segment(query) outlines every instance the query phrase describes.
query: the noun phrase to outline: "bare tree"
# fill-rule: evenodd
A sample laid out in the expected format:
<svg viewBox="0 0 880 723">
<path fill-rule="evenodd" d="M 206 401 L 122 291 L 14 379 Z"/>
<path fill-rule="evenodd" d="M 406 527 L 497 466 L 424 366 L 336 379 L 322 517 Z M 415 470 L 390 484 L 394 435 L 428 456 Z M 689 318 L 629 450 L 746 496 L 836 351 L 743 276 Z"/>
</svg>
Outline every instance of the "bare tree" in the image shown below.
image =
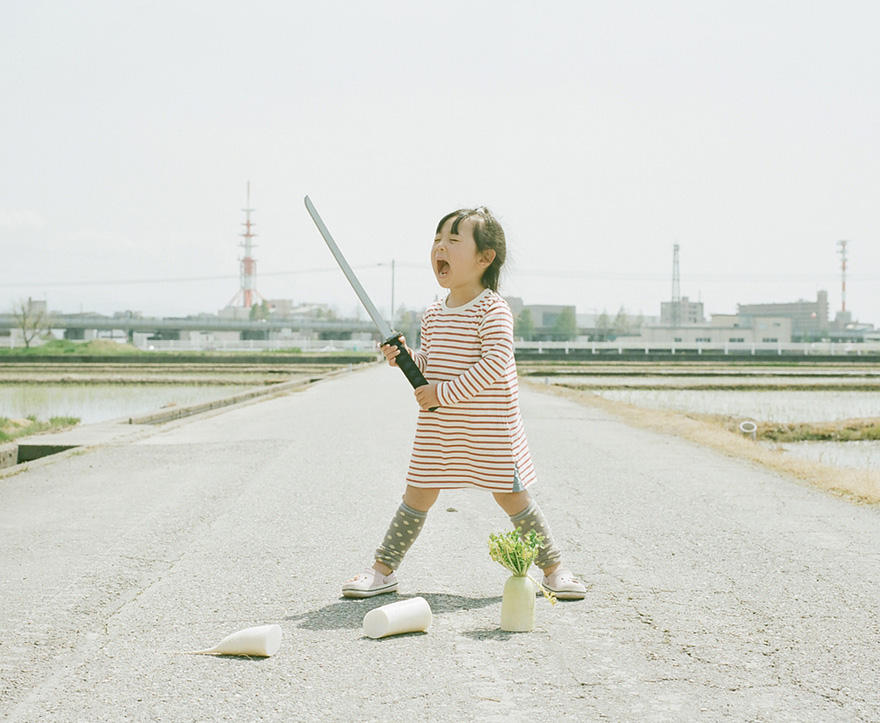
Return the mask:
<svg viewBox="0 0 880 723">
<path fill-rule="evenodd" d="M 29 297 L 27 300 L 20 300 L 14 303 L 12 313 L 22 334 L 26 348 L 30 348 L 30 343 L 40 334 L 49 330 L 50 321 L 45 302 L 35 301 Z"/>
<path fill-rule="evenodd" d="M 534 334 L 534 323 L 529 309 L 524 307 L 515 320 L 515 336 L 527 341 L 532 341 Z"/>
<path fill-rule="evenodd" d="M 574 307 L 567 306 L 564 307 L 554 323 L 553 332 L 553 338 L 562 341 L 568 341 L 574 339 L 577 334 L 577 327 L 576 316 Z"/>
<path fill-rule="evenodd" d="M 616 336 L 622 336 L 628 334 L 631 328 L 631 321 L 626 311 L 624 306 L 621 306 L 616 315 L 613 324 L 613 330 Z"/>
<path fill-rule="evenodd" d="M 594 324 L 596 325 L 595 334 L 592 340 L 601 341 L 606 341 L 608 340 L 612 330 L 612 322 L 606 309 L 604 308 Z"/>
</svg>

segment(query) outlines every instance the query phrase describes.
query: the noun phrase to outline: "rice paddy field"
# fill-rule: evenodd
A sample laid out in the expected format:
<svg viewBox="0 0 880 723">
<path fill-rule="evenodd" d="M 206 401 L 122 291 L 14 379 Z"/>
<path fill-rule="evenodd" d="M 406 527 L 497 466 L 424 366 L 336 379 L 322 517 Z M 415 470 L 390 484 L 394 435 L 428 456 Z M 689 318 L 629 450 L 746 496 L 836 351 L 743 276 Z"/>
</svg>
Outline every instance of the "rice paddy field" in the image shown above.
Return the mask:
<svg viewBox="0 0 880 723">
<path fill-rule="evenodd" d="M 754 446 L 773 452 L 773 459 L 783 467 L 788 462 L 813 466 L 817 470 L 845 470 L 869 475 L 868 485 L 875 485 L 874 474 L 880 471 L 880 365 L 851 363 L 831 364 L 735 364 L 725 365 L 693 363 L 659 364 L 622 362 L 617 364 L 522 364 L 518 370 L 525 382 L 551 387 L 558 392 L 634 418 L 639 409 L 659 425 L 674 428 L 674 417 L 717 430 L 719 446 L 732 448 L 746 437 L 738 430 L 741 422 L 751 420 L 757 424 Z"/>
<path fill-rule="evenodd" d="M 125 384 L 69 384 L 58 384 L 0 385 L 0 409 L 4 418 L 23 418 L 34 417 L 40 420 L 47 420 L 56 417 L 76 418 L 84 425 L 123 417 L 149 413 L 173 406 L 183 406 L 210 401 L 233 395 L 251 387 L 235 385 Z"/>
<path fill-rule="evenodd" d="M 839 467 L 880 471 L 880 441 L 874 440 L 859 440 L 844 443 L 819 441 L 807 442 L 784 443 L 779 445 L 785 453 L 804 459 Z"/>
<path fill-rule="evenodd" d="M 233 358 L 222 363 L 179 362 L 169 359 L 147 359 L 120 355 L 119 361 L 46 361 L 37 356 L 13 363 L 0 357 L 0 420 L 45 422 L 61 417 L 87 424 L 221 399 L 250 389 L 323 376 L 332 371 L 352 366 L 348 363 L 329 361 L 310 363 L 306 361 L 289 362 L 267 355 L 263 363 L 237 362 Z"/>
<path fill-rule="evenodd" d="M 776 390 L 759 391 L 753 390 L 740 390 L 663 389 L 613 390 L 601 389 L 594 392 L 605 398 L 644 407 L 737 417 L 762 422 L 816 422 L 837 421 L 853 418 L 880 417 L 880 391 L 821 390 L 813 391 L 794 390 L 790 391 Z"/>
</svg>

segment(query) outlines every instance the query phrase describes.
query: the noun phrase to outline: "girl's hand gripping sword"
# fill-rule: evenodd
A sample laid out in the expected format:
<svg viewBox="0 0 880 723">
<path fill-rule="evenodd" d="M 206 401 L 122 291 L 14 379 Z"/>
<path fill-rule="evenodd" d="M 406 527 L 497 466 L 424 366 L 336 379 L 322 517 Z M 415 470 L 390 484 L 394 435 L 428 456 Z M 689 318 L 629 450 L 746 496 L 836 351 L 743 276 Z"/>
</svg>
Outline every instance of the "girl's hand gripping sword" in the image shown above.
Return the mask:
<svg viewBox="0 0 880 723">
<path fill-rule="evenodd" d="M 309 213 L 326 243 L 359 299 L 383 337 L 383 345 L 387 344 L 395 346 L 401 351 L 396 358 L 396 362 L 414 389 L 423 386 L 428 383 L 413 360 L 400 338 L 400 333 L 392 330 L 388 324 L 380 314 L 342 254 L 309 197 L 305 196 L 304 202 Z M 434 411 L 438 407 L 433 407 L 428 411 Z"/>
</svg>

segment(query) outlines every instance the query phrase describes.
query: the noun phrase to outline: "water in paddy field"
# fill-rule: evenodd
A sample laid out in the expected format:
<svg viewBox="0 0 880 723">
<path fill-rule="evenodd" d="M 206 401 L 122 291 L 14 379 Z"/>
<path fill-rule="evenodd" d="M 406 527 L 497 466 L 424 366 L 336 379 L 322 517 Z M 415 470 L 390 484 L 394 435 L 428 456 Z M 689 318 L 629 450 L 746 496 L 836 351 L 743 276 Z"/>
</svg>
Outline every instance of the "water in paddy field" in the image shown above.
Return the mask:
<svg viewBox="0 0 880 723">
<path fill-rule="evenodd" d="M 776 391 L 745 391 L 669 389 L 631 390 L 622 389 L 604 390 L 592 390 L 604 398 L 627 403 L 642 407 L 729 416 L 758 421 L 795 422 L 821 422 L 855 418 L 880 417 L 880 392 L 870 391 Z"/>
<path fill-rule="evenodd" d="M 750 386 L 793 386 L 800 387 L 831 384 L 843 386 L 880 385 L 880 371 L 876 374 L 842 375 L 797 375 L 781 376 L 770 374 L 757 374 L 745 376 L 740 374 L 720 374 L 710 375 L 688 374 L 672 374 L 660 376 L 648 375 L 560 375 L 543 377 L 547 383 L 563 384 L 572 386 L 599 387 L 626 387 L 630 386 L 662 388 L 671 387 L 705 386 L 720 387 L 749 385 Z M 541 379 L 539 375 L 532 379 Z"/>
<path fill-rule="evenodd" d="M 656 385 L 656 389 L 590 389 L 593 393 L 611 400 L 624 402 L 639 407 L 728 416 L 760 422 L 791 422 L 820 423 L 855 418 L 880 418 L 880 391 L 865 390 L 739 389 L 671 389 L 667 386 L 708 383 L 718 387 L 727 384 L 755 383 L 755 377 L 733 376 L 726 380 L 689 375 L 685 377 L 607 376 L 549 377 L 552 381 L 568 385 Z M 769 446 L 782 449 L 786 455 L 835 467 L 874 471 L 880 469 L 880 441 L 817 442 L 812 441 L 781 444 L 765 443 Z M 836 376 L 832 379 L 798 379 L 794 382 L 799 386 L 815 383 L 865 383 L 865 378 L 848 380 Z M 772 384 L 786 383 L 778 377 L 767 377 L 766 382 Z"/>
<path fill-rule="evenodd" d="M 41 422 L 57 416 L 77 417 L 85 424 L 153 412 L 167 406 L 183 406 L 210 401 L 233 395 L 253 387 L 234 385 L 170 385 L 154 384 L 144 385 L 102 384 L 16 384 L 0 386 L 0 416 L 12 418 L 23 418 L 33 414 Z"/>
<path fill-rule="evenodd" d="M 846 467 L 856 469 L 880 470 L 880 441 L 870 440 L 839 442 L 817 441 L 786 443 L 778 445 L 788 454 L 794 457 L 837 467 Z"/>
</svg>

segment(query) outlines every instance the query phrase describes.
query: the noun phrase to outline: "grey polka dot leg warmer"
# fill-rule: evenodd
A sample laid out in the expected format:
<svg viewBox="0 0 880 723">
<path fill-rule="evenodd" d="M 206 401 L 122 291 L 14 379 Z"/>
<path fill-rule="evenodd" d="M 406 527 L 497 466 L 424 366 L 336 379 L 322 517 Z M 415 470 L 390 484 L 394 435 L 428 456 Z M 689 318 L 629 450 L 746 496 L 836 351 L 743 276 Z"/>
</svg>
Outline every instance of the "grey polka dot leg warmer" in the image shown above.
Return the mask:
<svg viewBox="0 0 880 723">
<path fill-rule="evenodd" d="M 375 559 L 393 570 L 397 570 L 405 555 L 421 531 L 427 516 L 427 512 L 418 511 L 401 502 L 401 504 L 392 520 L 381 545 L 376 550 Z"/>
<path fill-rule="evenodd" d="M 548 524 L 536 502 L 532 499 L 526 509 L 517 514 L 509 517 L 515 528 L 519 528 L 522 537 L 532 530 L 544 537 L 544 542 L 536 559 L 537 566 L 544 569 L 561 561 L 561 552 L 554 541 Z"/>
</svg>

